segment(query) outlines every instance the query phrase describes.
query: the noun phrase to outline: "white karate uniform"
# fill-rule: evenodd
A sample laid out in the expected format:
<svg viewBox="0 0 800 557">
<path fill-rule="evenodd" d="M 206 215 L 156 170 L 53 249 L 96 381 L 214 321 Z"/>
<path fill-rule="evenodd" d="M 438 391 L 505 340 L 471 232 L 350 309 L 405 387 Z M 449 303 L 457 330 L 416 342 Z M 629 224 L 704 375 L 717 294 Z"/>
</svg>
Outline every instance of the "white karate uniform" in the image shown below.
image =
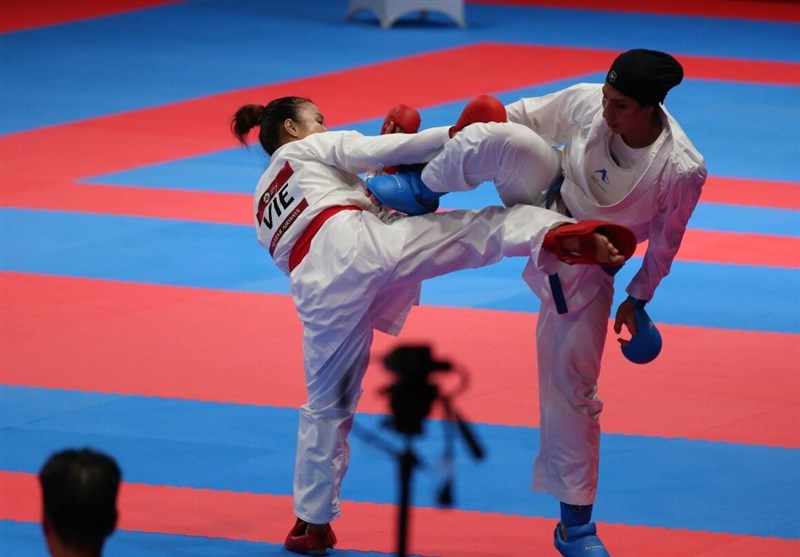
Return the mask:
<svg viewBox="0 0 800 557">
<path fill-rule="evenodd" d="M 548 187 L 563 174 L 559 208 L 579 220 L 600 219 L 631 227 L 639 242 L 650 240 L 640 268 L 626 289 L 633 297 L 650 301 L 659 282 L 669 271 L 706 178 L 704 160 L 663 105 L 658 108 L 665 130 L 645 152 L 618 153 L 629 160 L 620 167 L 613 160 L 612 149 L 621 150 L 602 116 L 602 85 L 582 84 L 542 97 L 523 99 L 506 107 L 510 124 L 474 124 L 465 128 L 445 148 L 445 155 L 431 161 L 423 174 L 424 181 L 436 192 L 467 190 L 476 179 L 494 180 L 493 169 L 487 165 L 485 173 L 464 171 L 458 155 L 483 142 L 525 141 L 518 128 L 524 126 L 535 152 L 515 166 L 531 179 L 521 188 L 498 185 L 499 196 L 507 205 L 520 202 L 543 206 Z M 598 266 L 557 263 L 552 268 L 529 263 L 522 276 L 542 302 L 537 327 L 537 346 L 540 396 L 541 446 L 534 470 L 533 489 L 550 493 L 568 504 L 587 505 L 594 502 L 598 478 L 601 400 L 597 397 L 597 383 L 614 292 L 613 278 Z M 550 276 L 557 274 L 567 312 L 559 315 Z"/>
<path fill-rule="evenodd" d="M 448 141 L 446 128 L 437 128 L 412 135 L 403 133 L 367 138 L 356 132 L 324 132 L 284 145 L 275 152 L 255 191 L 254 208 L 258 240 L 269 250 L 279 268 L 290 276 L 292 296 L 302 324 L 307 402 L 301 407 L 294 481 L 294 511 L 299 518 L 312 523 L 326 523 L 339 516 L 339 489 L 349 461 L 348 435 L 361 391 L 361 380 L 367 368 L 374 327 L 391 334 L 398 334 L 413 304 L 417 303 L 421 280 L 461 269 L 485 266 L 508 256 L 528 257 L 542 267 L 552 267 L 557 261 L 551 253 L 539 251 L 546 231 L 558 224 L 574 220 L 550 211 L 522 204 L 512 208 L 490 207 L 480 211 L 454 211 L 411 217 L 387 213 L 375 207 L 367 196 L 365 186 L 357 174 L 400 164 L 428 162 Z M 290 251 L 308 224 L 322 209 L 340 205 L 354 205 L 362 209 L 341 211 L 328 219 L 315 235 L 305 259 L 289 272 Z M 513 159 L 528 160 L 518 150 L 532 150 L 529 144 L 493 149 L 496 168 Z M 490 165 L 479 148 L 463 159 L 465 172 Z M 514 190 L 523 187 L 518 174 L 512 173 L 499 184 Z"/>
</svg>

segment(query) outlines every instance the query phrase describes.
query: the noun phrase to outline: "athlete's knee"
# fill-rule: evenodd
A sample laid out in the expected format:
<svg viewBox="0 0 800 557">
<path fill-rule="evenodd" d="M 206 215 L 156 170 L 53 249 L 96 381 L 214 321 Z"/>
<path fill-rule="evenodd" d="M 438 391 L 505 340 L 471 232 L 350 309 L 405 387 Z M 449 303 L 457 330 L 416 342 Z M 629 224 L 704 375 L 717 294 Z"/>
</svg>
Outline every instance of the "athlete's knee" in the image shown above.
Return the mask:
<svg viewBox="0 0 800 557">
<path fill-rule="evenodd" d="M 457 136 L 451 140 L 455 142 L 460 141 L 467 145 L 498 146 L 505 144 L 524 143 L 525 139 L 537 135 L 531 129 L 519 124 L 508 122 L 490 122 L 486 123 L 477 123 L 465 129 L 462 133 L 462 137 Z"/>
<path fill-rule="evenodd" d="M 305 417 L 315 420 L 346 420 L 352 417 L 355 411 L 355 402 L 342 398 L 334 400 L 329 400 L 311 399 L 301 406 L 300 411 Z"/>
<path fill-rule="evenodd" d="M 501 125 L 496 132 L 496 140 L 502 142 L 504 154 L 517 156 L 519 155 L 538 156 L 541 149 L 543 140 L 536 132 L 522 125 L 513 123 L 507 123 Z"/>
</svg>

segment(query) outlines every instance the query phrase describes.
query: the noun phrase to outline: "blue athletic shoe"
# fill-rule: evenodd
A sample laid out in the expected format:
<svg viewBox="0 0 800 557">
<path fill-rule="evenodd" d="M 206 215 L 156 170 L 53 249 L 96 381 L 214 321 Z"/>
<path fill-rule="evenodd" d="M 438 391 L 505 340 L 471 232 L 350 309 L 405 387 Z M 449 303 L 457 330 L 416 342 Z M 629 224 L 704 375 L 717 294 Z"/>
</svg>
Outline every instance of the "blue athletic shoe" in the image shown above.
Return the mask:
<svg viewBox="0 0 800 557">
<path fill-rule="evenodd" d="M 556 527 L 554 535 L 555 548 L 565 557 L 611 557 L 602 542 L 596 535 L 596 524 L 592 523 L 567 528 L 567 540 L 565 541 L 561 538 L 560 524 Z"/>
</svg>

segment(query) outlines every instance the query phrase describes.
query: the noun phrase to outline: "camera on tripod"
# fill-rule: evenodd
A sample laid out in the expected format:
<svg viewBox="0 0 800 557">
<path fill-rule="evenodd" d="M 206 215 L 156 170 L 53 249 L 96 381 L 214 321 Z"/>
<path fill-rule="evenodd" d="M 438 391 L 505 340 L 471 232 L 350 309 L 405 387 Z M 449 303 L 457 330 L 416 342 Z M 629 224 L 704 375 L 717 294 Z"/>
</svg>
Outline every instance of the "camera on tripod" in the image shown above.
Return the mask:
<svg viewBox="0 0 800 557">
<path fill-rule="evenodd" d="M 390 398 L 390 405 L 392 413 L 389 423 L 396 431 L 409 436 L 422 434 L 424 419 L 430 414 L 433 403 L 440 397 L 438 387 L 430 381 L 430 374 L 436 371 L 445 371 L 453 369 L 450 362 L 434 360 L 429 346 L 400 346 L 384 358 L 384 366 L 398 376 L 398 381 L 386 390 Z"/>
<path fill-rule="evenodd" d="M 468 426 L 455 409 L 449 396 L 441 394 L 437 385 L 431 381 L 431 375 L 438 371 L 448 371 L 454 369 L 450 362 L 433 359 L 429 345 L 408 345 L 398 347 L 384 358 L 384 366 L 397 376 L 397 381 L 384 391 L 390 398 L 391 415 L 386 424 L 405 436 L 406 444 L 404 452 L 398 455 L 400 484 L 400 494 L 397 557 L 406 557 L 411 492 L 412 470 L 421 463 L 412 449 L 412 437 L 422 433 L 425 420 L 437 399 L 443 407 L 447 432 L 445 458 L 448 469 L 452 468 L 454 436 L 451 432 L 456 425 L 475 459 L 481 459 L 485 454 Z M 438 499 L 443 506 L 452 506 L 452 478 L 448 477 Z M 461 370 L 462 388 L 466 383 L 466 374 Z"/>
</svg>

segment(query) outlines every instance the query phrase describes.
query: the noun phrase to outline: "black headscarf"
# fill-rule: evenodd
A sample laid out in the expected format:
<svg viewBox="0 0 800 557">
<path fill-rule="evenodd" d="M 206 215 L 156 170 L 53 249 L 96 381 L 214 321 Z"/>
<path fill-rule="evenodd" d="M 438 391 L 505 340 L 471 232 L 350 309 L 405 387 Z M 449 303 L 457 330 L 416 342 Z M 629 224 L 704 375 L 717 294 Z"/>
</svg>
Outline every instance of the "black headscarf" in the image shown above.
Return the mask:
<svg viewBox="0 0 800 557">
<path fill-rule="evenodd" d="M 670 89 L 682 81 L 684 73 L 681 64 L 672 56 L 666 53 L 647 49 L 633 49 L 619 55 L 612 64 L 606 77 L 606 82 L 621 93 L 646 105 L 662 103 Z"/>
</svg>

